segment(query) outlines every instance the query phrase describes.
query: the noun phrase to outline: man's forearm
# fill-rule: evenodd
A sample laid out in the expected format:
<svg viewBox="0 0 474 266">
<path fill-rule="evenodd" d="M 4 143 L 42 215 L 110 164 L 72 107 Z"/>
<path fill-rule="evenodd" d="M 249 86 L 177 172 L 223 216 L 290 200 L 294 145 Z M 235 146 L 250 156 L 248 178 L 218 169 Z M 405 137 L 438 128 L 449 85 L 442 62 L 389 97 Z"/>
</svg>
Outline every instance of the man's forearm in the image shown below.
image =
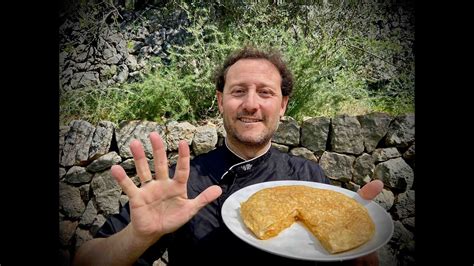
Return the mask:
<svg viewBox="0 0 474 266">
<path fill-rule="evenodd" d="M 132 265 L 158 238 L 151 238 L 147 239 L 139 238 L 134 234 L 131 224 L 130 224 L 119 232 L 107 238 L 97 238 L 84 243 L 77 252 L 74 259 L 74 265 Z"/>
</svg>

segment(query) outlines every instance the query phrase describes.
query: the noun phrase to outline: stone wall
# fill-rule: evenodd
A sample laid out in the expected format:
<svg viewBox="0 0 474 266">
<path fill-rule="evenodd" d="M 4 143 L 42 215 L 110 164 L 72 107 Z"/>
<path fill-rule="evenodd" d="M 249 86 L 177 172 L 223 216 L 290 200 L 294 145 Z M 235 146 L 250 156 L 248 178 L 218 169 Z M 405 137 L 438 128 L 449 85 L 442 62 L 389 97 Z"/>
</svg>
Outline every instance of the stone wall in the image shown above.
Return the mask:
<svg viewBox="0 0 474 266">
<path fill-rule="evenodd" d="M 159 57 L 166 62 L 168 55 L 168 50 L 172 45 L 183 43 L 187 35 L 182 27 L 188 25 L 189 21 L 184 11 L 176 11 L 165 14 L 156 9 L 148 7 L 139 12 L 132 12 L 124 11 L 120 5 L 117 10 L 109 6 L 105 11 L 99 12 L 94 8 L 86 18 L 80 17 L 76 14 L 66 17 L 59 27 L 59 78 L 60 92 L 85 88 L 93 86 L 100 88 L 119 84 L 129 81 L 139 80 L 145 71 L 151 57 Z M 102 16 L 122 17 L 122 23 L 104 23 L 107 18 Z M 94 15 L 102 18 L 97 19 Z M 151 68 L 155 67 L 152 63 Z"/>
<path fill-rule="evenodd" d="M 332 184 L 356 191 L 371 180 L 378 179 L 384 182 L 384 191 L 374 200 L 391 214 L 395 228 L 392 240 L 378 251 L 382 265 L 414 264 L 415 210 L 414 206 L 415 186 L 415 116 L 410 114 L 393 117 L 379 112 L 361 116 L 350 116 L 344 115 L 333 118 L 319 117 L 309 118 L 300 123 L 289 117 L 282 117 L 278 131 L 274 137 L 272 145 L 282 151 L 319 162 Z M 138 187 L 140 184 L 128 145 L 133 138 L 142 141 L 153 172 L 153 164 L 148 134 L 155 130 L 164 138 L 170 164 L 176 162 L 178 141 L 184 138 L 189 144 L 193 156 L 210 151 L 222 143 L 226 133 L 220 119 L 209 121 L 192 124 L 188 122 L 170 122 L 164 125 L 149 121 L 127 121 L 117 125 L 107 121 L 93 125 L 86 121 L 72 121 L 69 125 L 60 127 L 59 180 L 59 246 L 59 255 L 63 265 L 68 265 L 76 250 L 84 241 L 89 240 L 105 221 L 107 217 L 118 212 L 120 207 L 129 200 L 110 174 L 109 169 L 114 164 L 121 164 Z"/>
</svg>

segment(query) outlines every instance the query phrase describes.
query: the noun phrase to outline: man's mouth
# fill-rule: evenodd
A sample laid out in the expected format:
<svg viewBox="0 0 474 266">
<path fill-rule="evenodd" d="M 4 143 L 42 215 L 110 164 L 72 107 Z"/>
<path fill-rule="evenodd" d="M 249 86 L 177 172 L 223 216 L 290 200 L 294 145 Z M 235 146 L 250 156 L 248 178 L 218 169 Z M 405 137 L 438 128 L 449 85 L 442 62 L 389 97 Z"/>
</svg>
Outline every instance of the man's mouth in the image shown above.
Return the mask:
<svg viewBox="0 0 474 266">
<path fill-rule="evenodd" d="M 249 123 L 253 123 L 260 122 L 263 120 L 261 119 L 249 117 L 239 117 L 238 120 L 242 121 L 240 122 Z"/>
</svg>

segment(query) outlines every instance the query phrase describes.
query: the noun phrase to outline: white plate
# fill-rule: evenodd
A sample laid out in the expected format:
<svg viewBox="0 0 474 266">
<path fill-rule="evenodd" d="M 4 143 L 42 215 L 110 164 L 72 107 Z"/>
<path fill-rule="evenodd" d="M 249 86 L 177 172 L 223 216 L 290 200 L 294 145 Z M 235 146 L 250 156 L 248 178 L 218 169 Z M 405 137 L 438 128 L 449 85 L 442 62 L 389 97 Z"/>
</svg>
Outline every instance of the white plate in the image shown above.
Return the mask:
<svg viewBox="0 0 474 266">
<path fill-rule="evenodd" d="M 234 234 L 247 243 L 265 251 L 282 256 L 297 259 L 320 261 L 339 261 L 351 259 L 366 255 L 375 251 L 387 243 L 390 239 L 393 233 L 394 226 L 391 216 L 381 206 L 374 202 L 363 199 L 355 192 L 339 187 L 316 182 L 298 181 L 272 181 L 251 185 L 240 190 L 231 195 L 224 203 L 222 209 L 222 214 L 223 220 L 226 225 Z M 297 222 L 288 228 L 284 230 L 277 236 L 266 240 L 260 240 L 246 227 L 241 218 L 240 211 L 240 204 L 245 201 L 254 193 L 264 188 L 279 186 L 283 185 L 304 185 L 316 188 L 327 189 L 339 192 L 353 198 L 366 207 L 370 216 L 375 224 L 375 235 L 371 240 L 359 247 L 345 252 L 335 254 L 331 254 L 324 249 L 317 239 L 301 223 Z"/>
</svg>

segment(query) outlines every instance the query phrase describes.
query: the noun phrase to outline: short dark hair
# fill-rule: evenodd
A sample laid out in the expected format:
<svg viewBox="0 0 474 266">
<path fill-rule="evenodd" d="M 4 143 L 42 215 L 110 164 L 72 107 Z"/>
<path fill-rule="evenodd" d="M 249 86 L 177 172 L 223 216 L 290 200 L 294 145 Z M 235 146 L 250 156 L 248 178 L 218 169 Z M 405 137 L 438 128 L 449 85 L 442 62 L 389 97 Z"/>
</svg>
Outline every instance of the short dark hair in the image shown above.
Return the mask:
<svg viewBox="0 0 474 266">
<path fill-rule="evenodd" d="M 282 80 L 281 83 L 281 90 L 283 96 L 290 96 L 293 89 L 293 76 L 291 72 L 288 68 L 285 62 L 283 61 L 282 56 L 279 51 L 271 49 L 267 51 L 261 50 L 252 46 L 246 46 L 241 49 L 236 51 L 235 51 L 229 55 L 222 66 L 215 71 L 214 80 L 217 90 L 222 92 L 224 88 L 225 84 L 225 77 L 229 68 L 238 61 L 242 59 L 263 59 L 267 60 L 273 64 L 278 70 Z"/>
</svg>

